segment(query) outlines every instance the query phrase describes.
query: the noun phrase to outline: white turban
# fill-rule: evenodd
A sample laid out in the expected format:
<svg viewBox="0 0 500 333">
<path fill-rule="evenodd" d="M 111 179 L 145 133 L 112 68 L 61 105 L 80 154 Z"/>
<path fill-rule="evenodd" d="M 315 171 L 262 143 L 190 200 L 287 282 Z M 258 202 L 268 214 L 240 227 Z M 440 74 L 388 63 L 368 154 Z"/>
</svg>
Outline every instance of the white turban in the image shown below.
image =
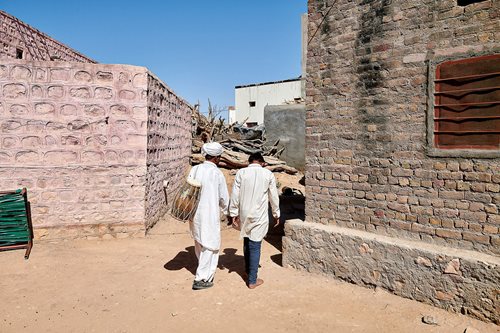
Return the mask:
<svg viewBox="0 0 500 333">
<path fill-rule="evenodd" d="M 214 156 L 214 157 L 222 155 L 223 151 L 223 149 L 222 145 L 216 142 L 209 142 L 211 143 L 206 143 L 202 146 L 201 151 L 202 155 L 205 156 L 207 155 Z"/>
</svg>

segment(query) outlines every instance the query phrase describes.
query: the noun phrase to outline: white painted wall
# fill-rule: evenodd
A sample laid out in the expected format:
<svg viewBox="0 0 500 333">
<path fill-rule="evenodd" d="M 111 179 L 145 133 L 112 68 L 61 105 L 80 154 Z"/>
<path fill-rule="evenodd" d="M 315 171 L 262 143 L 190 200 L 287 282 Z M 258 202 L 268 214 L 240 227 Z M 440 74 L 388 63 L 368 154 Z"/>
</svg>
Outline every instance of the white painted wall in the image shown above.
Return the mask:
<svg viewBox="0 0 500 333">
<path fill-rule="evenodd" d="M 231 124 L 235 122 L 236 120 L 236 110 L 234 109 L 230 110 L 228 110 L 229 122 Z"/>
<path fill-rule="evenodd" d="M 236 121 L 241 124 L 243 121 L 250 122 L 256 122 L 261 125 L 264 121 L 264 107 L 267 105 L 280 105 L 287 104 L 287 102 L 293 102 L 295 98 L 301 98 L 301 79 L 292 81 L 257 85 L 235 88 L 235 110 L 229 113 L 230 124 Z M 255 101 L 255 106 L 251 107 L 249 103 Z"/>
</svg>

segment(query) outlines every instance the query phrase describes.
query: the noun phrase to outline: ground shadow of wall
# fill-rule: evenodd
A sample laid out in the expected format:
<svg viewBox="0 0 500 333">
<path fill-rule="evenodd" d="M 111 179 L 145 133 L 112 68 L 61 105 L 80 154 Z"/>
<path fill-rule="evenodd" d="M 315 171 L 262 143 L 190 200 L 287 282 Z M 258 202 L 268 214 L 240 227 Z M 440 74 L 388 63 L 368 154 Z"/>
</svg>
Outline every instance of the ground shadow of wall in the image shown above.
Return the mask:
<svg viewBox="0 0 500 333">
<path fill-rule="evenodd" d="M 284 227 L 287 220 L 296 219 L 305 220 L 305 196 L 298 191 L 292 191 L 291 193 L 280 195 L 280 211 L 281 213 L 279 225 L 275 227 L 270 221 L 270 225 L 268 233 L 265 238 L 267 242 L 281 252 L 282 252 L 282 238 L 284 235 Z M 278 265 L 282 267 L 282 253 L 271 256 L 271 260 Z M 269 210 L 269 220 L 274 221 L 270 210 Z"/>
<path fill-rule="evenodd" d="M 297 190 L 293 190 L 287 194 L 280 195 L 280 210 L 281 214 L 280 218 L 280 222 L 278 226 L 273 226 L 273 219 L 271 209 L 269 209 L 269 218 L 270 224 L 268 233 L 266 236 L 266 241 L 282 252 L 282 242 L 281 238 L 285 235 L 284 231 L 284 227 L 287 220 L 296 219 L 305 220 L 305 196 Z"/>
</svg>

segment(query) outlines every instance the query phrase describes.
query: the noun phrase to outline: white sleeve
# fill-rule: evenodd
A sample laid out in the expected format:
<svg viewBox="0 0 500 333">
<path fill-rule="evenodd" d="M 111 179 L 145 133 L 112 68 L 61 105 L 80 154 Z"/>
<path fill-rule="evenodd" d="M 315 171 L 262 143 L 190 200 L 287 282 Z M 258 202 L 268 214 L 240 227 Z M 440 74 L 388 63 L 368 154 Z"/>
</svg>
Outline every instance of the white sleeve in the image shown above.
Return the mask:
<svg viewBox="0 0 500 333">
<path fill-rule="evenodd" d="M 269 200 L 271 205 L 273 217 L 278 218 L 280 217 L 279 198 L 279 197 L 276 185 L 276 181 L 274 176 L 271 172 L 270 177 L 268 195 L 269 193 Z"/>
<path fill-rule="evenodd" d="M 229 195 L 228 193 L 226 181 L 224 175 L 220 171 L 219 178 L 219 205 L 222 210 L 224 215 L 228 215 Z"/>
<path fill-rule="evenodd" d="M 233 217 L 239 216 L 239 196 L 241 180 L 241 174 L 242 173 L 238 172 L 237 173 L 234 180 L 232 190 L 229 211 L 230 216 Z"/>
</svg>

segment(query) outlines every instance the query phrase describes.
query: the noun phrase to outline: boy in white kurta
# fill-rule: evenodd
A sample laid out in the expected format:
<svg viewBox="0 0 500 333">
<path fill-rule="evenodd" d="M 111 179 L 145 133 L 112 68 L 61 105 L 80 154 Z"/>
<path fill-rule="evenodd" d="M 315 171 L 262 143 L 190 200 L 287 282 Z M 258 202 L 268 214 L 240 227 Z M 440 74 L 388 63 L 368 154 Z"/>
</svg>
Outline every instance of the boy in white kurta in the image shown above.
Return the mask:
<svg viewBox="0 0 500 333">
<path fill-rule="evenodd" d="M 213 286 L 213 281 L 218 262 L 221 239 L 220 226 L 220 209 L 226 216 L 228 207 L 229 199 L 225 178 L 223 174 L 217 167 L 220 160 L 220 156 L 223 151 L 223 147 L 217 143 L 208 143 L 202 146 L 202 154 L 207 158 L 205 162 L 192 168 L 188 177 L 198 180 L 201 184 L 201 189 L 200 198 L 197 210 L 190 226 L 191 234 L 195 241 L 195 252 L 198 259 L 198 265 L 193 285 L 193 290 L 205 289 Z"/>
<path fill-rule="evenodd" d="M 277 190 L 275 178 L 271 171 L 262 167 L 265 165 L 264 159 L 260 153 L 256 153 L 249 156 L 249 166 L 238 171 L 235 178 L 232 190 L 229 212 L 234 225 L 240 229 L 240 237 L 244 239 L 244 246 L 245 267 L 248 278 L 247 285 L 251 290 L 262 284 L 264 280 L 256 278 L 260 259 L 261 245 L 263 239 L 267 233 L 269 227 L 268 206 L 269 201 L 271 204 L 272 213 L 276 226 L 279 222 L 280 213 L 279 206 L 279 198 Z"/>
</svg>

